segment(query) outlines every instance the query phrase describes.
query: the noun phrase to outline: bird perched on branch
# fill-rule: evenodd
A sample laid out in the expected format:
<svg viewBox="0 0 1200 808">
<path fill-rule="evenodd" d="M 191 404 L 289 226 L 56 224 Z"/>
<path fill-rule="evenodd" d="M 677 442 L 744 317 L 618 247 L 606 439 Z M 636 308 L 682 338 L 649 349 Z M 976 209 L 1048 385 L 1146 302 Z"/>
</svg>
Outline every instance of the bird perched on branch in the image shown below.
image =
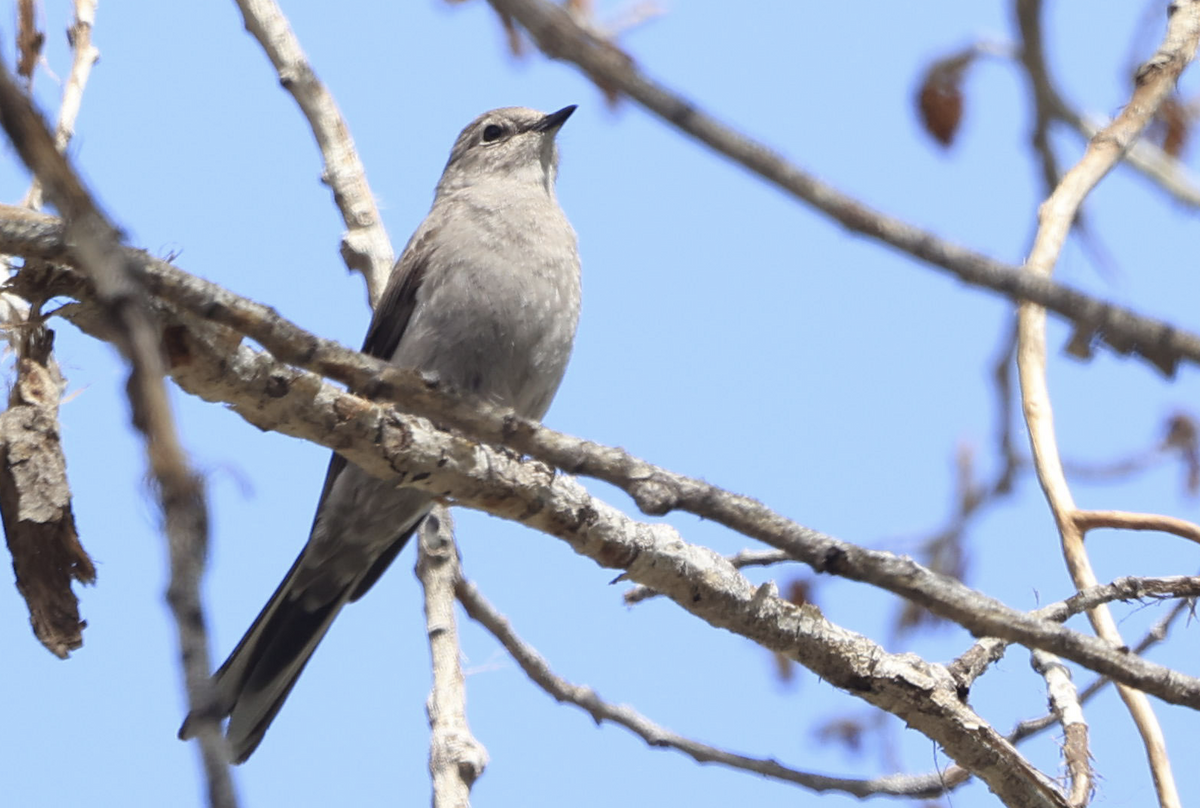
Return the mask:
<svg viewBox="0 0 1200 808">
<path fill-rule="evenodd" d="M 501 108 L 478 116 L 458 136 L 435 192 L 433 206 L 398 259 L 365 337 L 362 352 L 433 377 L 450 389 L 472 394 L 536 420 L 547 411 L 563 376 L 572 347 L 580 306 L 580 268 L 575 235 L 554 194 L 558 160 L 556 134 L 576 108 L 570 105 L 549 115 L 526 108 Z M 233 762 L 242 763 L 254 752 L 316 648 L 343 606 L 362 597 L 386 570 L 433 505 L 429 494 L 370 476 L 335 453 L 331 460 L 307 544 L 265 607 L 213 679 L 217 719 L 229 718 L 226 734 Z M 191 713 L 181 727 L 180 738 L 190 738 L 200 717 Z"/>
</svg>

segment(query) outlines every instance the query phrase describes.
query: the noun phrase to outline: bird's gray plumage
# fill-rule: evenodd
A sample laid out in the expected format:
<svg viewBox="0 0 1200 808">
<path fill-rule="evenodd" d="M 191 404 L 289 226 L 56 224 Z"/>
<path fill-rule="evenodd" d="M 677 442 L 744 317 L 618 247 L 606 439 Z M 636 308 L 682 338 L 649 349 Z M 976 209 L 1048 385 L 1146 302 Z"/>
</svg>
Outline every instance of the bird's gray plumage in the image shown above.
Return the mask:
<svg viewBox="0 0 1200 808">
<path fill-rule="evenodd" d="M 531 418 L 542 418 L 557 390 L 569 358 L 580 307 L 579 263 L 574 232 L 558 205 L 554 189 L 557 167 L 555 135 L 574 109 L 573 105 L 550 115 L 524 108 L 502 108 L 481 115 L 461 131 L 439 182 L 431 211 L 414 233 L 394 268 L 361 350 L 399 366 L 434 375 L 445 387 L 479 396 Z M 262 612 L 213 679 L 219 716 L 229 716 L 227 736 L 233 761 L 241 763 L 255 750 L 314 650 L 342 606 L 363 596 L 388 566 L 431 507 L 429 495 L 371 477 L 336 454 L 332 458 L 307 544 Z M 190 715 L 179 734 L 188 737 L 192 720 Z"/>
</svg>

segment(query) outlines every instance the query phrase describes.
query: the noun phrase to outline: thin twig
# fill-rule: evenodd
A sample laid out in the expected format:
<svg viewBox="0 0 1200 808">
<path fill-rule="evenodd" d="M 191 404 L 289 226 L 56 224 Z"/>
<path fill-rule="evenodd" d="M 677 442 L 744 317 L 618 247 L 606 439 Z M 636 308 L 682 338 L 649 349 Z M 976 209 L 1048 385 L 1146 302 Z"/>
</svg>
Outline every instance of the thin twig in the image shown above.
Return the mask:
<svg viewBox="0 0 1200 808">
<path fill-rule="evenodd" d="M 394 253 L 348 127 L 332 96 L 317 77 L 286 18 L 274 0 L 235 0 L 244 18 L 246 28 L 260 44 L 278 73 L 281 84 L 293 97 L 308 121 L 324 160 L 322 179 L 331 189 L 346 228 L 342 238 L 341 255 L 349 269 L 362 273 L 366 282 L 369 302 L 373 308 L 382 294 L 392 267 Z"/>
<path fill-rule="evenodd" d="M 208 642 L 198 588 L 207 545 L 207 514 L 202 480 L 192 472 L 176 434 L 166 390 L 159 335 L 147 309 L 144 294 L 121 247 L 119 234 L 98 208 L 64 156 L 57 151 L 52 133 L 4 67 L 0 67 L 0 121 L 25 164 L 41 179 L 47 197 L 64 217 L 66 238 L 75 257 L 95 288 L 96 298 L 117 338 L 116 343 L 131 365 L 127 388 L 133 424 L 143 433 L 149 464 L 155 481 L 170 552 L 171 579 L 166 597 L 175 615 L 189 706 L 203 714 L 210 711 Z M 237 804 L 216 719 L 202 721 L 199 735 L 211 806 L 231 808 Z"/>
<path fill-rule="evenodd" d="M 1185 613 L 1194 613 L 1196 604 L 1195 597 L 1185 600 L 1180 600 L 1168 613 L 1153 626 L 1133 648 L 1133 653 L 1142 655 L 1150 648 L 1164 641 L 1170 628 L 1177 619 Z M 1102 676 L 1097 678 L 1081 691 L 1081 700 L 1085 703 L 1105 687 L 1114 683 L 1109 677 Z"/>
<path fill-rule="evenodd" d="M 1118 162 L 1152 118 L 1159 105 L 1173 89 L 1181 72 L 1194 56 L 1200 36 L 1200 0 L 1180 0 L 1173 5 L 1165 41 L 1156 54 L 1138 71 L 1137 86 L 1130 102 L 1105 131 L 1092 140 L 1080 162 L 1067 172 L 1040 210 L 1038 232 L 1024 270 L 1032 276 L 1050 276 L 1077 213 L 1088 193 Z M 1060 459 L 1055 435 L 1046 372 L 1045 308 L 1025 302 L 1019 308 L 1019 332 L 1018 363 L 1024 413 L 1029 430 L 1036 471 L 1061 536 L 1064 557 L 1076 587 L 1082 590 L 1097 583 L 1085 550 L 1082 532 L 1073 517 L 1075 507 Z M 1142 735 L 1160 804 L 1166 808 L 1178 808 L 1180 803 L 1161 729 L 1144 693 L 1123 686 L 1118 689 Z M 1117 646 L 1123 644 L 1117 627 L 1107 607 L 1096 607 L 1088 615 L 1099 637 Z"/>
<path fill-rule="evenodd" d="M 1126 601 L 1147 598 L 1193 598 L 1200 595 L 1200 576 L 1172 576 L 1159 578 L 1123 577 L 1108 584 L 1093 586 L 1080 591 L 1068 599 L 1040 608 L 1029 613 L 1031 617 L 1062 622 L 1072 616 L 1104 604 L 1119 600 Z M 964 693 L 989 666 L 1000 659 L 1010 643 L 993 637 L 984 637 L 950 664 L 949 670 Z M 1140 646 L 1133 653 L 1139 654 L 1145 649 Z"/>
<path fill-rule="evenodd" d="M 470 803 L 470 789 L 486 767 L 488 757 L 486 750 L 470 731 L 466 715 L 466 687 L 461 665 L 461 652 L 454 612 L 455 588 L 461 579 L 457 546 L 454 540 L 453 523 L 448 509 L 439 505 L 423 522 L 419 530 L 417 574 L 424 590 L 427 633 L 431 654 L 433 684 L 427 703 L 427 713 L 431 731 L 430 758 L 429 764 L 433 783 L 433 808 L 466 808 Z"/>
<path fill-rule="evenodd" d="M 99 52 L 92 42 L 92 32 L 95 22 L 97 0 L 75 0 L 75 18 L 68 31 L 68 37 L 72 46 L 73 60 L 63 91 L 55 133 L 55 144 L 58 151 L 64 153 L 74 133 L 76 123 L 81 107 L 83 95 L 92 68 L 99 57 Z M 43 195 L 39 180 L 35 177 L 20 205 L 33 210 L 40 210 Z"/>
<path fill-rule="evenodd" d="M 1162 532 L 1172 534 L 1196 543 L 1200 543 L 1200 525 L 1178 518 L 1159 514 L 1130 512 L 1110 510 L 1077 510 L 1070 514 L 1078 529 L 1084 532 L 1098 528 L 1107 528 Z"/>
<path fill-rule="evenodd" d="M 1131 651 L 1140 656 L 1150 648 L 1164 640 L 1170 627 L 1179 616 L 1194 606 L 1194 600 L 1200 593 L 1200 576 L 1156 579 L 1121 578 L 1107 585 L 1078 593 L 1067 600 L 1044 607 L 1033 613 L 1052 619 L 1064 620 L 1098 603 L 1141 598 L 1147 594 L 1153 597 L 1174 597 L 1179 598 L 1168 614 L 1155 624 Z M 986 637 L 948 666 L 953 677 L 958 681 L 964 698 L 971 683 L 986 667 L 1000 658 L 1008 645 Z M 1052 712 L 1039 717 L 1022 721 L 1005 737 L 1010 743 L 1018 744 L 1056 724 L 1058 720 Z M 1085 705 L 1107 685 L 1112 684 L 1111 678 L 1100 676 L 1079 693 L 1079 703 Z M 956 764 L 939 773 L 950 783 L 957 784 L 968 779 L 969 773 Z"/>
</svg>

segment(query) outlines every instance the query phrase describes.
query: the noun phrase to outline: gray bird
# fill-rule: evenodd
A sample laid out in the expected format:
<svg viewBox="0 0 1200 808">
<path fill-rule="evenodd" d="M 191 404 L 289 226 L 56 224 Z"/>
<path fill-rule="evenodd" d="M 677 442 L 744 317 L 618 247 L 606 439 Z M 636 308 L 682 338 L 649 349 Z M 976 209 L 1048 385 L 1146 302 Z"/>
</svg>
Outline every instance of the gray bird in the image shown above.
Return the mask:
<svg viewBox="0 0 1200 808">
<path fill-rule="evenodd" d="M 470 393 L 534 419 L 543 417 L 562 379 L 572 347 L 580 306 L 580 268 L 575 235 L 554 194 L 558 160 L 555 137 L 576 106 L 569 106 L 549 115 L 526 108 L 502 108 L 480 115 L 459 134 L 439 182 L 431 210 L 410 239 L 395 267 L 367 332 L 362 352 L 434 376 L 449 389 Z M 226 734 L 233 761 L 242 763 L 254 752 L 317 646 L 344 605 L 362 597 L 390 565 L 432 506 L 430 495 L 370 476 L 335 453 L 331 460 L 307 544 L 268 603 L 213 679 L 217 713 L 229 719 Z M 195 717 L 189 714 L 179 737 L 191 737 Z"/>
</svg>

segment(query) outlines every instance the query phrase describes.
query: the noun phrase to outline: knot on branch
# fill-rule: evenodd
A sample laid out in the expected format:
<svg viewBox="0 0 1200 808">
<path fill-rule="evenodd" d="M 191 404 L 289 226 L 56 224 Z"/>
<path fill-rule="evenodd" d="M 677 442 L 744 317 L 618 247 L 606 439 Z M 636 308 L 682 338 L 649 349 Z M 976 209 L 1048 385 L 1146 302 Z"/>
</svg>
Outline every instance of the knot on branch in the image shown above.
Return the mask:
<svg viewBox="0 0 1200 808">
<path fill-rule="evenodd" d="M 678 494 L 672 486 L 656 476 L 652 476 L 644 479 L 631 482 L 628 491 L 641 511 L 649 515 L 661 516 L 670 512 L 677 507 L 679 500 Z"/>
</svg>

